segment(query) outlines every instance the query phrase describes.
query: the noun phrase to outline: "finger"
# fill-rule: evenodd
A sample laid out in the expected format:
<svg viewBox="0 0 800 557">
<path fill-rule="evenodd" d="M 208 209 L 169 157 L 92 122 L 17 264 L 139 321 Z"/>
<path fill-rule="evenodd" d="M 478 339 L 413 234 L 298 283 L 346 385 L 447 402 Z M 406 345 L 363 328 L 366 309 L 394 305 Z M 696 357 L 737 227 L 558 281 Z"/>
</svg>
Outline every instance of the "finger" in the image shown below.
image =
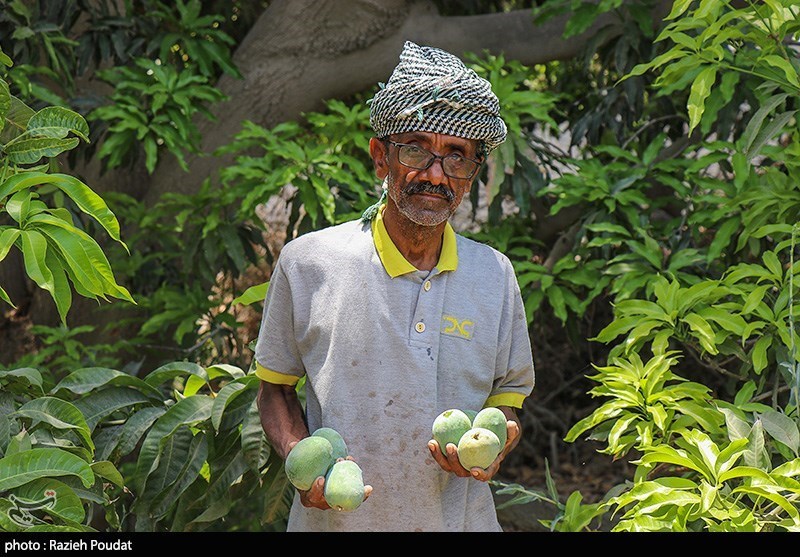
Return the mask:
<svg viewBox="0 0 800 557">
<path fill-rule="evenodd" d="M 487 481 L 492 475 L 490 471 L 493 465 L 487 469 L 483 469 L 479 467 L 473 467 L 470 471 L 471 476 L 475 479 L 481 481 Z"/>
<path fill-rule="evenodd" d="M 508 428 L 507 438 L 511 440 L 515 439 L 520 433 L 519 424 L 514 421 L 510 420 L 506 423 L 508 424 L 507 430 Z"/>
<path fill-rule="evenodd" d="M 364 502 L 370 496 L 373 490 L 373 487 L 370 485 L 365 485 L 364 488 L 365 495 L 364 498 Z"/>
<path fill-rule="evenodd" d="M 456 445 L 452 443 L 448 443 L 446 446 L 447 456 L 447 460 L 451 467 L 455 470 L 460 469 L 465 470 L 461 465 L 458 455 L 458 450 Z"/>
<path fill-rule="evenodd" d="M 315 480 L 310 490 L 309 497 L 310 501 L 320 508 L 327 508 L 328 506 L 324 496 L 324 489 L 325 479 L 322 475 Z"/>
<path fill-rule="evenodd" d="M 457 446 L 452 443 L 448 443 L 446 447 L 447 451 L 447 463 L 450 471 L 461 477 L 468 477 L 471 475 L 469 470 L 465 469 L 459 460 Z"/>
<path fill-rule="evenodd" d="M 434 440 L 428 441 L 428 447 L 431 454 L 436 462 L 441 466 L 447 466 L 447 459 L 442 453 L 437 442 Z"/>
</svg>

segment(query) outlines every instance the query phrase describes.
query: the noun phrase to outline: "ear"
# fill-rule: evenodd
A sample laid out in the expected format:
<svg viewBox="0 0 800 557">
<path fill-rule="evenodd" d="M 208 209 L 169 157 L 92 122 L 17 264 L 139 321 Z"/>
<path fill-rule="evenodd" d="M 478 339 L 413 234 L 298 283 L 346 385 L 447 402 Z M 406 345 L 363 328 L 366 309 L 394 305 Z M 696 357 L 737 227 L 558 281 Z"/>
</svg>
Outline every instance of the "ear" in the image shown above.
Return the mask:
<svg viewBox="0 0 800 557">
<path fill-rule="evenodd" d="M 378 179 L 382 180 L 387 176 L 389 171 L 388 162 L 388 152 L 385 143 L 374 137 L 370 139 L 369 149 L 371 157 L 372 157 L 376 175 Z"/>
</svg>

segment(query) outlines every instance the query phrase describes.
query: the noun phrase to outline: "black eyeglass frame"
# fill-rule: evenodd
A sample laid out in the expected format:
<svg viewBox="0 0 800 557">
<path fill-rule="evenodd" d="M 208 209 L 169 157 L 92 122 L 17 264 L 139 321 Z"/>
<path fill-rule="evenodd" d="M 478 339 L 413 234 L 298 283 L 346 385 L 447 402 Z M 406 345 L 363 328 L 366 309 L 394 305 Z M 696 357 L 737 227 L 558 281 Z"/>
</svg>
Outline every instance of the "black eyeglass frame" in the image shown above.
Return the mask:
<svg viewBox="0 0 800 557">
<path fill-rule="evenodd" d="M 417 170 L 427 170 L 433 164 L 435 160 L 440 159 L 442 166 L 442 171 L 450 178 L 467 180 L 473 178 L 480 169 L 483 163 L 465 156 L 454 153 L 447 155 L 438 155 L 433 153 L 427 149 L 415 144 L 399 143 L 386 138 L 381 138 L 381 141 L 391 144 L 398 148 L 398 161 L 404 166 Z M 412 147 L 429 153 L 432 157 L 427 165 L 423 168 L 412 166 L 405 163 L 399 158 L 399 149 L 403 147 Z M 466 177 L 453 176 L 446 171 L 444 165 L 444 161 L 447 157 L 451 157 L 455 155 L 476 165 L 474 170 Z"/>
</svg>

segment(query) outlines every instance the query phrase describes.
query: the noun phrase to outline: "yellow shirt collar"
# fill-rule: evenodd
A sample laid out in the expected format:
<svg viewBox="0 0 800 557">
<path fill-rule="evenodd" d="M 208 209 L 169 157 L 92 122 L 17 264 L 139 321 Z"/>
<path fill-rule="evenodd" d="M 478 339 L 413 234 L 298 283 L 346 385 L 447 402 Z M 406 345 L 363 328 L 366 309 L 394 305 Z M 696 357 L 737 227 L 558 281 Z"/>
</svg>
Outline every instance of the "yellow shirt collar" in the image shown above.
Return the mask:
<svg viewBox="0 0 800 557">
<path fill-rule="evenodd" d="M 381 206 L 371 224 L 374 242 L 379 256 L 387 272 L 392 278 L 418 270 L 412 264 L 408 262 L 395 245 L 389 236 L 382 218 L 383 208 Z M 458 262 L 456 239 L 455 231 L 447 221 L 443 235 L 443 243 L 439 259 L 436 267 L 440 272 L 456 270 Z"/>
</svg>

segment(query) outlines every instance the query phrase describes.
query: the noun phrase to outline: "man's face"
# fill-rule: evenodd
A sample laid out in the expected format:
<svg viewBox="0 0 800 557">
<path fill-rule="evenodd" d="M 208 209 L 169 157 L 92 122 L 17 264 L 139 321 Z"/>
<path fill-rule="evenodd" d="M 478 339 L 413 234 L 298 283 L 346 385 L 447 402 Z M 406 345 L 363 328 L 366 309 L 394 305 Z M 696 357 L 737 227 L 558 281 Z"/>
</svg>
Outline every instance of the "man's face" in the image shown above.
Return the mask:
<svg viewBox="0 0 800 557">
<path fill-rule="evenodd" d="M 472 183 L 479 171 L 473 161 L 480 162 L 477 152 L 479 142 L 458 137 L 426 132 L 409 132 L 391 136 L 377 145 L 372 145 L 373 158 L 380 158 L 385 167 L 376 163 L 379 177 L 386 177 L 389 198 L 406 218 L 420 226 L 437 226 L 452 216 L 466 194 L 470 191 Z M 441 158 L 434 158 L 426 168 L 418 168 L 424 166 L 431 157 L 426 151 Z"/>
</svg>

